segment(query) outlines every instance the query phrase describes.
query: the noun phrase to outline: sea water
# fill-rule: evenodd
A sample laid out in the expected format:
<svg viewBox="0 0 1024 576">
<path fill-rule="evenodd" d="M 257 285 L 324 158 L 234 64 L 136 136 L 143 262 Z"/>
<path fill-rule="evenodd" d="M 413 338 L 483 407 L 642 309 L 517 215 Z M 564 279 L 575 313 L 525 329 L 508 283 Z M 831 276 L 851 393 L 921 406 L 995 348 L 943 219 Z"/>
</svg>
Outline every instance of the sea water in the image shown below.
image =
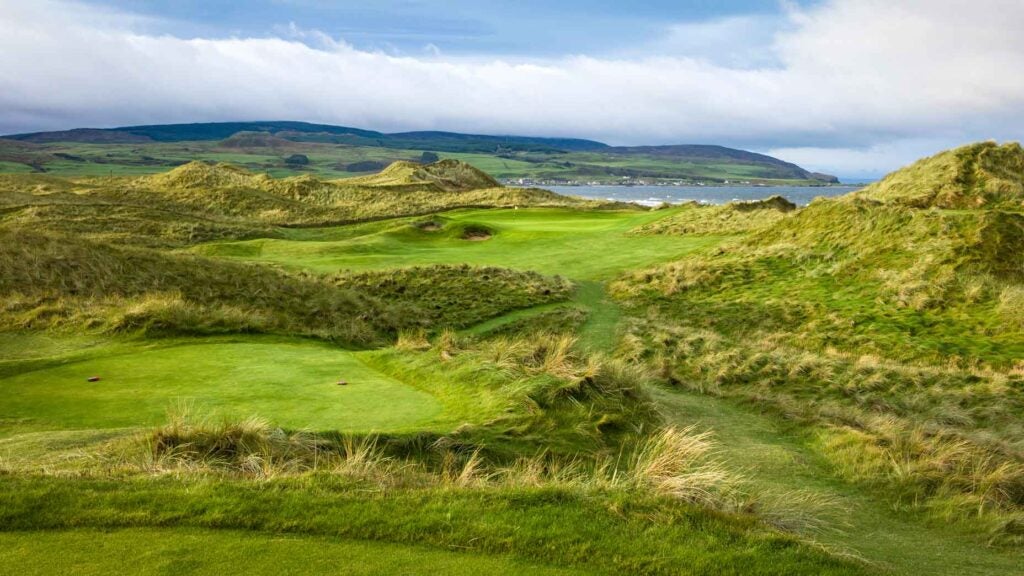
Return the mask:
<svg viewBox="0 0 1024 576">
<path fill-rule="evenodd" d="M 836 185 L 811 187 L 789 186 L 626 186 L 606 185 L 608 186 L 545 186 L 544 188 L 560 194 L 593 198 L 632 202 L 647 205 L 659 205 L 665 202 L 675 204 L 693 201 L 710 204 L 720 204 L 740 200 L 754 200 L 780 195 L 799 205 L 806 205 L 814 198 L 820 196 L 828 197 L 842 195 L 859 189 L 859 186 Z"/>
</svg>

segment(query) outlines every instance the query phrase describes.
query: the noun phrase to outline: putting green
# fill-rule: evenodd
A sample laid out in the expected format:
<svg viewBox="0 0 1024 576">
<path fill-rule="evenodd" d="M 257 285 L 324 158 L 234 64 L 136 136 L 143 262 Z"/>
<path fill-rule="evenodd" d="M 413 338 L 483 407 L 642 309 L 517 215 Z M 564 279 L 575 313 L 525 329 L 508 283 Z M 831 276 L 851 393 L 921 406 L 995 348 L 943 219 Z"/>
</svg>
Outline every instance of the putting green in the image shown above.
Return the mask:
<svg viewBox="0 0 1024 576">
<path fill-rule="evenodd" d="M 211 342 L 124 351 L 100 357 L 101 349 L 94 357 L 0 379 L 0 420 L 35 429 L 113 428 L 154 425 L 165 422 L 168 410 L 184 404 L 200 414 L 221 417 L 260 416 L 281 427 L 318 430 L 367 431 L 397 431 L 421 427 L 440 414 L 443 406 L 431 395 L 408 386 L 364 365 L 354 354 L 325 345 L 301 341 Z M 93 383 L 86 380 L 95 375 L 101 380 Z M 349 383 L 343 386 L 336 384 L 342 378 Z"/>
</svg>

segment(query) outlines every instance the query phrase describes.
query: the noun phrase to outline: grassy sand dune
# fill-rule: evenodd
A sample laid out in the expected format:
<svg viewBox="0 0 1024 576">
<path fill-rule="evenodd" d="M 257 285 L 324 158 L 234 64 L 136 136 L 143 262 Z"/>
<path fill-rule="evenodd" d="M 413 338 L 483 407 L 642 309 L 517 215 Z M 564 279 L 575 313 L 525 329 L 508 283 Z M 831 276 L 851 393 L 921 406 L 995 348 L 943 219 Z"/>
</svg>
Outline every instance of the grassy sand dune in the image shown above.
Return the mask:
<svg viewBox="0 0 1024 576">
<path fill-rule="evenodd" d="M 11 176 L 3 179 L 0 272 L 4 328 L 0 336 L 0 510 L 5 565 L 106 570 L 115 556 L 97 554 L 89 530 L 113 531 L 104 544 L 117 551 L 166 538 L 138 566 L 151 572 L 178 565 L 186 552 L 194 562 L 181 570 L 211 571 L 222 565 L 216 550 L 247 550 L 285 532 L 303 543 L 265 544 L 265 557 L 323 545 L 325 557 L 348 552 L 352 573 L 397 569 L 572 573 L 743 574 L 1011 573 L 1019 564 L 1024 491 L 1021 309 L 1024 227 L 1015 197 L 1016 149 L 985 144 L 931 158 L 861 194 L 795 208 L 780 199 L 716 207 L 687 206 L 658 210 L 592 204 L 535 191 L 492 188 L 489 178 L 457 163 L 400 164 L 374 177 L 332 181 L 306 176 L 280 180 L 227 166 L 189 164 L 157 177 L 64 179 Z M 87 215 L 85 200 L 110 209 L 107 222 L 124 227 L 104 233 Z M 168 221 L 187 227 L 201 216 L 214 224 L 194 236 L 168 232 Z M 41 542 L 77 550 L 40 564 Z M 210 554 L 189 547 L 208 539 Z"/>
</svg>

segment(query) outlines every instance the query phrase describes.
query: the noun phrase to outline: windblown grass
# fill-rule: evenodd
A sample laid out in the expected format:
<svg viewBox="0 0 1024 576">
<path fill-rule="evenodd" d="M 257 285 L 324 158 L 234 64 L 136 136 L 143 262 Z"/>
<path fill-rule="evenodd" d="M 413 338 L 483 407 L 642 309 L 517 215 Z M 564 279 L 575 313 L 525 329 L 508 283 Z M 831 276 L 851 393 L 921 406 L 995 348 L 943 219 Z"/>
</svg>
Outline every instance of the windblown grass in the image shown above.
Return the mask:
<svg viewBox="0 0 1024 576">
<path fill-rule="evenodd" d="M 488 176 L 458 161 L 447 160 L 426 166 L 399 163 L 377 176 L 328 181 L 309 176 L 275 179 L 265 174 L 255 174 L 233 165 L 192 162 L 164 173 L 150 176 L 65 179 L 32 175 L 0 175 L 0 204 L 4 209 L 0 226 L 22 226 L 40 230 L 68 233 L 102 241 L 158 247 L 173 247 L 214 240 L 282 236 L 277 227 L 322 226 L 440 212 L 460 207 L 560 206 L 595 209 L 608 204 L 566 197 L 543 190 L 502 187 Z"/>
<path fill-rule="evenodd" d="M 0 231 L 0 294 L 7 296 L 0 306 L 0 326 L 10 329 L 36 329 L 82 327 L 121 333 L 141 332 L 154 334 L 252 332 L 310 336 L 361 347 L 391 341 L 401 330 L 469 325 L 512 310 L 565 299 L 573 289 L 566 280 L 494 268 L 436 267 L 324 277 L 303 273 L 291 273 L 264 266 L 214 260 L 190 255 L 122 247 L 23 230 Z"/>
<path fill-rule="evenodd" d="M 791 216 L 796 209 L 796 205 L 782 197 L 777 195 L 763 200 L 734 202 L 718 206 L 690 203 L 678 208 L 673 208 L 674 213 L 668 216 L 637 228 L 634 234 L 713 235 L 726 235 L 750 232 L 767 227 L 784 218 Z"/>
<path fill-rule="evenodd" d="M 1015 305 L 1024 282 L 1024 217 L 1019 212 L 1020 146 L 981 144 L 940 154 L 892 175 L 865 191 L 833 200 L 820 200 L 717 251 L 627 276 L 613 285 L 613 292 L 643 320 L 633 326 L 620 351 L 625 357 L 649 361 L 671 381 L 705 392 L 745 398 L 820 430 L 819 451 L 833 464 L 836 475 L 883 491 L 900 506 L 920 510 L 941 521 L 964 520 L 997 530 L 1024 512 L 1024 430 L 1019 423 L 1024 411 L 1019 364 L 1024 354 L 1024 339 Z"/>
<path fill-rule="evenodd" d="M 910 166 L 896 172 L 856 193 L 857 197 L 888 203 L 917 207 L 934 207 L 959 209 L 980 207 L 1019 210 L 1024 207 L 1024 152 L 1019 143 L 1008 143 L 1001 145 L 991 141 L 976 143 L 943 152 L 920 160 Z"/>
</svg>

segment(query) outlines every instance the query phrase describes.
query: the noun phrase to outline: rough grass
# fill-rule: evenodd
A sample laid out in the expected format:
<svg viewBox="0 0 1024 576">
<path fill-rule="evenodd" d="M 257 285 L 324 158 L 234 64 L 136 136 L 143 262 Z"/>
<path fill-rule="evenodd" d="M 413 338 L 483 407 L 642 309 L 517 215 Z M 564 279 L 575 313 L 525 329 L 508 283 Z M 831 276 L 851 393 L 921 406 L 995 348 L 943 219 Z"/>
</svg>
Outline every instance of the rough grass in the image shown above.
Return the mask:
<svg viewBox="0 0 1024 576">
<path fill-rule="evenodd" d="M 639 227 L 633 233 L 640 234 L 707 235 L 726 235 L 750 232 L 767 227 L 792 214 L 796 210 L 797 206 L 780 196 L 773 196 L 764 200 L 736 202 L 718 206 L 690 203 L 678 208 L 673 208 L 671 215 Z"/>
<path fill-rule="evenodd" d="M 835 347 L 844 351 L 885 355 L 899 359 L 946 363 L 952 355 L 967 363 L 978 362 L 1000 367 L 1012 366 L 1024 353 L 1024 341 L 1005 305 L 999 305 L 1004 293 L 1009 300 L 1024 280 L 1024 256 L 1015 246 L 1024 245 L 1024 220 L 1019 214 L 982 210 L 947 212 L 872 205 L 844 199 L 820 201 L 731 247 L 650 270 L 635 273 L 615 285 L 616 292 L 626 298 L 657 299 L 679 312 L 679 319 L 723 331 L 755 329 L 787 335 L 791 343 L 818 348 Z"/>
<path fill-rule="evenodd" d="M 991 524 L 1024 508 L 1024 466 L 1021 461 L 1022 435 L 1020 416 L 1024 409 L 1024 399 L 1019 392 L 1021 376 L 950 368 L 913 366 L 871 357 L 812 353 L 763 340 L 747 346 L 708 332 L 694 334 L 647 325 L 636 329 L 634 347 L 663 365 L 672 380 L 711 394 L 739 397 L 771 407 L 791 419 L 823 426 L 818 447 L 841 475 L 855 482 L 888 489 L 891 497 L 907 506 L 925 505 L 945 520 L 982 516 Z"/>
<path fill-rule="evenodd" d="M 403 351 L 385 350 L 365 355 L 367 364 L 400 380 L 430 392 L 445 405 L 453 421 L 467 423 L 450 434 L 450 441 L 469 450 L 480 449 L 488 459 L 507 461 L 538 452 L 588 458 L 614 454 L 622 441 L 645 435 L 659 420 L 645 389 L 652 376 L 644 367 L 580 351 L 571 336 L 536 334 L 512 338 L 498 337 L 482 341 L 446 332 L 435 338 L 430 348 L 415 350 L 419 343 L 413 338 Z"/>
<path fill-rule="evenodd" d="M 456 576 L 523 573 L 545 576 L 566 576 L 605 573 L 597 569 L 551 567 L 539 562 L 505 556 L 432 548 L 415 544 L 395 544 L 317 535 L 269 533 L 214 529 L 162 528 L 113 529 L 77 529 L 47 532 L 34 531 L 0 533 L 0 560 L 8 571 L 26 576 L 73 573 L 84 576 L 98 576 L 129 571 L 141 575 L 162 575 L 171 570 L 211 576 L 232 572 L 260 575 L 331 573 L 343 566 L 349 576 L 375 576 L 381 574 L 424 574 L 437 573 Z M 54 549 L 63 550 L 60 555 L 51 554 Z"/>
<path fill-rule="evenodd" d="M 992 141 L 972 144 L 943 152 L 920 160 L 910 166 L 892 173 L 882 180 L 865 188 L 856 194 L 858 198 L 919 208 L 928 207 L 959 209 L 984 207 L 1017 210 L 1024 208 L 1024 152 L 1018 142 L 999 145 Z"/>
<path fill-rule="evenodd" d="M 390 341 L 401 329 L 468 325 L 516 309 L 565 299 L 572 289 L 568 282 L 535 274 L 490 268 L 427 267 L 410 270 L 326 278 L 303 273 L 290 273 L 263 266 L 213 260 L 191 255 L 123 247 L 22 230 L 0 231 L 0 293 L 7 297 L 0 307 L 0 325 L 8 329 L 33 329 L 83 327 L 114 332 L 199 333 L 252 332 L 311 336 L 362 347 Z"/>
<path fill-rule="evenodd" d="M 71 233 L 104 241 L 170 247 L 226 238 L 238 239 L 282 236 L 279 226 L 317 226 L 431 213 L 459 207 L 566 206 L 582 208 L 603 208 L 610 204 L 566 197 L 542 190 L 501 187 L 490 177 L 458 161 L 448 160 L 427 166 L 399 163 L 378 176 L 325 181 L 310 175 L 278 179 L 224 163 L 213 165 L 194 161 L 164 173 L 139 177 L 61 178 L 39 175 L 0 175 L 0 205 L 5 208 L 0 224 Z"/>
<path fill-rule="evenodd" d="M 120 332 L 208 333 L 249 332 L 307 335 L 358 345 L 382 342 L 413 315 L 397 305 L 390 306 L 373 297 L 337 287 L 312 276 L 291 274 L 263 267 L 214 261 L 189 255 L 165 254 L 144 249 L 122 248 L 71 238 L 18 230 L 0 232 L 0 290 L 5 296 L 0 315 L 6 329 L 42 329 L 74 326 Z"/>
<path fill-rule="evenodd" d="M 436 329 L 440 327 L 464 327 L 512 310 L 565 300 L 572 294 L 573 285 L 562 278 L 553 278 L 530 272 L 519 272 L 501 268 L 445 265 L 348 274 L 336 277 L 335 284 L 344 289 L 374 295 L 389 302 L 400 302 L 421 309 L 425 327 Z"/>
<path fill-rule="evenodd" d="M 650 360 L 667 378 L 699 391 L 738 397 L 769 406 L 783 415 L 822 430 L 818 448 L 842 478 L 884 490 L 893 501 L 943 521 L 965 521 L 992 531 L 994 541 L 1016 542 L 1013 525 L 1024 511 L 1024 469 L 1020 359 L 1024 356 L 1024 339 L 1013 306 L 1024 278 L 1024 217 L 1006 209 L 1016 192 L 986 175 L 1014 178 L 1019 147 L 984 144 L 947 152 L 892 175 L 873 189 L 834 200 L 819 201 L 722 249 L 628 276 L 616 283 L 612 291 L 645 320 L 635 324 L 623 345 L 623 355 Z M 899 191 L 898 182 L 914 183 L 934 192 L 924 204 Z"/>
</svg>

